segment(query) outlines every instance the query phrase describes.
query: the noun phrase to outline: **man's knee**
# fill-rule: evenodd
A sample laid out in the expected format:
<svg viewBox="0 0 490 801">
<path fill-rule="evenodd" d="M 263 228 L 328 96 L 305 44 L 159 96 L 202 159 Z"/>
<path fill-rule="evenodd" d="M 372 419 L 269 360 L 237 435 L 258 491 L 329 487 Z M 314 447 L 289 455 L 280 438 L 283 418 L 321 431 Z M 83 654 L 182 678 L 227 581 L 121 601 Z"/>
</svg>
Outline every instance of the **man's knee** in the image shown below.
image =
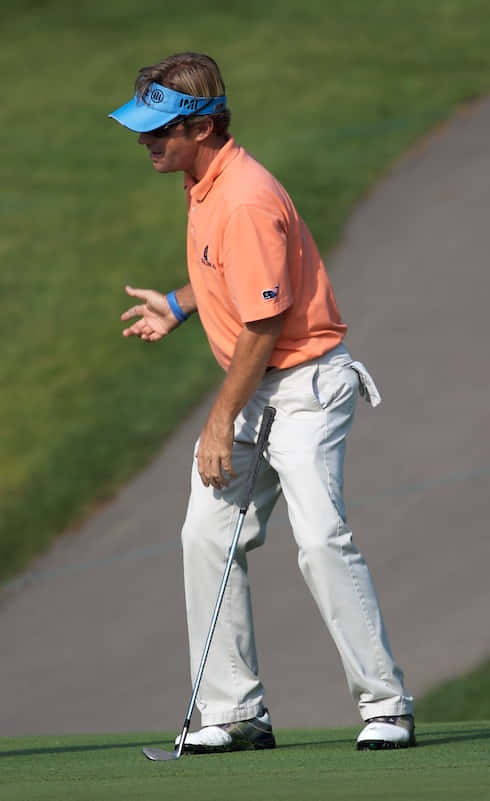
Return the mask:
<svg viewBox="0 0 490 801">
<path fill-rule="evenodd" d="M 181 533 L 182 543 L 184 550 L 193 549 L 207 551 L 214 548 L 219 548 L 222 552 L 229 544 L 229 532 L 233 531 L 238 513 L 238 508 L 231 505 L 224 507 L 218 507 L 211 504 L 199 508 L 190 506 Z"/>
</svg>

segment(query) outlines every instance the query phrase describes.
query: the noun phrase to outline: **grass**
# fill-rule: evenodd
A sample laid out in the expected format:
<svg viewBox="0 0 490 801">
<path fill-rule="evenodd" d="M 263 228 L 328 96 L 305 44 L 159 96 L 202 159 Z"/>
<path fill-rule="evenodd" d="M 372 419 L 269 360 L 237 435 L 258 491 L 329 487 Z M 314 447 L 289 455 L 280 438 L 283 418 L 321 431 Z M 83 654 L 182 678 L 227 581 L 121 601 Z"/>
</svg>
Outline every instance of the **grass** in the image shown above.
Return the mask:
<svg viewBox="0 0 490 801">
<path fill-rule="evenodd" d="M 172 741 L 169 735 L 144 734 L 0 739 L 0 792 L 2 801 L 85 801 L 89 799 L 124 801 L 185 798 L 189 801 L 263 801 L 323 801 L 348 801 L 360 797 L 368 801 L 386 797 L 398 801 L 452 801 L 488 799 L 490 722 L 426 724 L 420 727 L 417 749 L 388 752 L 356 752 L 353 745 L 355 729 L 279 731 L 276 751 L 181 758 L 178 762 L 148 763 L 140 753 L 141 744 L 155 743 L 171 749 Z"/>
<path fill-rule="evenodd" d="M 462 676 L 444 682 L 424 695 L 424 697 L 417 701 L 417 720 L 422 721 L 429 721 L 433 720 L 444 721 L 457 719 L 462 720 L 490 719 L 490 658 L 477 668 Z"/>
<path fill-rule="evenodd" d="M 4 9 L 0 64 L 6 79 L 1 111 L 0 138 L 3 154 L 0 254 L 2 259 L 0 332 L 2 344 L 0 411 L 2 418 L 0 457 L 0 576 L 13 575 L 70 523 L 86 514 L 152 457 L 164 438 L 220 377 L 196 319 L 156 347 L 121 339 L 119 315 L 126 304 L 122 289 L 126 282 L 168 290 L 185 281 L 185 210 L 180 176 L 156 176 L 133 136 L 105 118 L 107 113 L 129 97 L 137 67 L 180 49 L 206 50 L 217 57 L 226 78 L 237 138 L 285 183 L 325 253 L 335 244 L 353 204 L 414 140 L 465 101 L 488 91 L 490 84 L 490 19 L 486 0 L 379 0 L 375 8 L 364 0 L 294 2 L 217 0 L 170 5 L 148 0 L 143 11 L 131 0 L 80 0 L 75 4 L 54 0 L 22 0 Z"/>
</svg>

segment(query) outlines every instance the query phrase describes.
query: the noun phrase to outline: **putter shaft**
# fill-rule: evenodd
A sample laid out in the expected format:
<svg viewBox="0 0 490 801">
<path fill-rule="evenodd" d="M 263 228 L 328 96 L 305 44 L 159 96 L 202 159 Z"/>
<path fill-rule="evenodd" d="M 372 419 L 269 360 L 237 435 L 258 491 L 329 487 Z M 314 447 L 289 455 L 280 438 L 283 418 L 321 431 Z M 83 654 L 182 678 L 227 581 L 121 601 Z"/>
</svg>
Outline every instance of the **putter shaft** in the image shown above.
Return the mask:
<svg viewBox="0 0 490 801">
<path fill-rule="evenodd" d="M 275 414 L 275 409 L 270 406 L 266 406 L 263 413 L 262 420 L 247 478 L 244 494 L 240 501 L 240 510 L 231 544 L 229 550 L 224 572 L 221 582 L 210 625 L 185 718 L 179 739 L 179 743 L 174 752 L 166 751 L 144 747 L 143 752 L 148 759 L 155 761 L 166 761 L 172 759 L 180 759 L 190 725 L 192 715 L 196 701 L 208 655 L 222 603 L 240 535 L 247 510 L 252 498 L 254 487 L 259 470 L 264 448 L 265 448 Z"/>
</svg>

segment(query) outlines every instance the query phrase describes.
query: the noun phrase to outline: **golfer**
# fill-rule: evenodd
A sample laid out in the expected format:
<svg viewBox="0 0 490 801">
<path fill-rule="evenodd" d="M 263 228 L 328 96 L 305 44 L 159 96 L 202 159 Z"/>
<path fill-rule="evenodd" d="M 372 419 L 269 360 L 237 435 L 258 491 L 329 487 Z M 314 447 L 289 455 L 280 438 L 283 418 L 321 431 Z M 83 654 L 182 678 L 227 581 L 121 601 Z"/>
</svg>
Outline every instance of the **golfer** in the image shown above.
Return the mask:
<svg viewBox="0 0 490 801">
<path fill-rule="evenodd" d="M 265 406 L 270 403 L 277 411 L 266 454 L 266 468 L 260 474 L 233 565 L 197 702 L 202 718 L 202 729 L 186 736 L 184 752 L 193 753 L 272 748 L 275 744 L 270 715 L 264 704 L 264 688 L 259 678 L 247 570 L 247 552 L 263 543 L 268 520 L 281 491 L 284 495 L 299 554 L 299 566 L 340 654 L 349 687 L 365 724 L 357 739 L 357 748 L 393 748 L 414 745 L 413 699 L 404 688 L 402 672 L 394 662 L 371 577 L 347 523 L 343 499 L 343 465 L 346 442 L 359 393 L 374 407 L 381 399 L 366 368 L 352 358 L 344 343 L 347 327 L 340 317 L 331 283 L 311 235 L 282 185 L 234 140 L 228 131 L 230 120 L 224 84 L 216 62 L 204 54 L 180 53 L 138 72 L 135 97 L 109 116 L 138 134 L 138 143 L 145 147 L 154 169 L 160 173 L 183 171 L 188 207 L 187 252 L 189 283 L 165 294 L 153 290 L 125 288 L 138 301 L 121 316 L 126 322 L 139 318 L 122 332 L 154 343 L 180 326 L 197 310 L 214 356 L 226 373 L 196 446 L 189 503 L 182 534 L 191 673 L 195 677 L 238 512 L 237 502 Z"/>
</svg>

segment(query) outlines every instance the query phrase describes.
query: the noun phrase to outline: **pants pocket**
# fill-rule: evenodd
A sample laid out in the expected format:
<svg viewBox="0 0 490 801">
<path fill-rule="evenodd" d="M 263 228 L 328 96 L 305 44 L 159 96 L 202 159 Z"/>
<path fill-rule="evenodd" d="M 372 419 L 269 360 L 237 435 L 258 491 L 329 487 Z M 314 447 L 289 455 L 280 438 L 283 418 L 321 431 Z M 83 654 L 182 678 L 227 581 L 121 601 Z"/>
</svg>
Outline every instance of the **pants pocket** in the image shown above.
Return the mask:
<svg viewBox="0 0 490 801">
<path fill-rule="evenodd" d="M 336 403 L 341 397 L 345 396 L 345 399 L 357 392 L 359 384 L 357 377 L 354 381 L 352 371 L 348 369 L 349 365 L 338 365 L 334 366 L 324 365 L 318 365 L 313 377 L 312 387 L 314 396 L 319 406 L 324 410 Z"/>
<path fill-rule="evenodd" d="M 372 377 L 363 364 L 357 361 L 352 361 L 349 366 L 351 368 L 357 373 L 359 381 L 359 391 L 361 395 L 373 408 L 379 405 L 382 399 L 377 387 Z"/>
</svg>

